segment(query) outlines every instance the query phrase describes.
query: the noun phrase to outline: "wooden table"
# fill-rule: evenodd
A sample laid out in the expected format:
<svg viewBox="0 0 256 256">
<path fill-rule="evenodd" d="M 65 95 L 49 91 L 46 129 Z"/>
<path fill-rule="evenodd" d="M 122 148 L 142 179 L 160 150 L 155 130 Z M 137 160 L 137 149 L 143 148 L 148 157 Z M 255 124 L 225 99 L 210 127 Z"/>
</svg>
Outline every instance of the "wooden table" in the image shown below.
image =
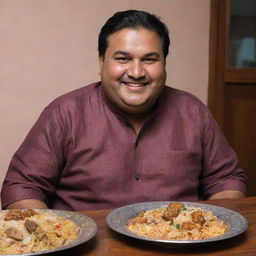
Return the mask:
<svg viewBox="0 0 256 256">
<path fill-rule="evenodd" d="M 98 231 L 95 237 L 82 245 L 57 254 L 57 255 L 82 256 L 88 255 L 111 256 L 136 256 L 179 255 L 179 256 L 186 255 L 214 255 L 229 256 L 256 255 L 256 197 L 249 197 L 241 199 L 233 199 L 204 201 L 204 203 L 225 207 L 236 211 L 243 215 L 247 218 L 249 225 L 247 231 L 237 237 L 222 241 L 198 246 L 199 247 L 183 248 L 167 248 L 154 245 L 118 234 L 108 228 L 105 219 L 110 210 L 82 211 L 82 213 L 94 219 L 98 226 Z"/>
</svg>

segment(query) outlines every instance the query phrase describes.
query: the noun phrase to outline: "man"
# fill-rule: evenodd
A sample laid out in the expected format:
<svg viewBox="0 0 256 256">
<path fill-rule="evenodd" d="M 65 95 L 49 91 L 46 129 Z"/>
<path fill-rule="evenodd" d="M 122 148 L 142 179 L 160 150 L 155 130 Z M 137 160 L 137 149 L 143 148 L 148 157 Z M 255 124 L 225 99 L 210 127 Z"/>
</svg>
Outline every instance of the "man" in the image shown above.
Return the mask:
<svg viewBox="0 0 256 256">
<path fill-rule="evenodd" d="M 238 165 L 236 155 L 227 143 L 208 110 L 200 101 L 190 94 L 165 86 L 166 76 L 165 64 L 170 42 L 167 28 L 158 18 L 146 12 L 131 10 L 117 13 L 108 20 L 100 32 L 98 44 L 101 81 L 69 93 L 58 98 L 45 109 L 12 159 L 2 189 L 2 208 L 51 208 L 69 210 L 112 208 L 135 202 L 165 200 L 196 201 L 200 199 L 244 197 L 246 189 L 245 175 Z"/>
</svg>

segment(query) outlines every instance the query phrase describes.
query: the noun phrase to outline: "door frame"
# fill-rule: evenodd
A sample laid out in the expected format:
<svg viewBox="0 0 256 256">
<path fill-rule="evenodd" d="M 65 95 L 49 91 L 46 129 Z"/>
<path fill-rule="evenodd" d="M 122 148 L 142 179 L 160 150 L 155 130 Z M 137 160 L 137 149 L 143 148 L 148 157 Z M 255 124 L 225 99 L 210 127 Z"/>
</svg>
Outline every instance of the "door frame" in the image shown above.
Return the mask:
<svg viewBox="0 0 256 256">
<path fill-rule="evenodd" d="M 224 128 L 224 107 L 225 85 L 225 75 L 227 42 L 228 24 L 229 20 L 227 15 L 228 11 L 229 1 L 227 0 L 211 0 L 210 10 L 210 31 L 209 54 L 209 72 L 208 95 L 208 106 L 210 110 L 215 118 L 218 124 L 223 131 Z"/>
<path fill-rule="evenodd" d="M 226 65 L 227 61 L 228 40 L 229 36 L 230 8 L 230 0 L 211 0 L 210 7 L 210 29 L 209 52 L 209 70 L 208 93 L 208 106 L 213 115 L 218 123 L 221 129 L 224 130 L 224 117 L 225 95 L 225 85 L 234 83 L 249 84 L 256 84 L 256 75 L 255 68 L 231 68 Z"/>
</svg>

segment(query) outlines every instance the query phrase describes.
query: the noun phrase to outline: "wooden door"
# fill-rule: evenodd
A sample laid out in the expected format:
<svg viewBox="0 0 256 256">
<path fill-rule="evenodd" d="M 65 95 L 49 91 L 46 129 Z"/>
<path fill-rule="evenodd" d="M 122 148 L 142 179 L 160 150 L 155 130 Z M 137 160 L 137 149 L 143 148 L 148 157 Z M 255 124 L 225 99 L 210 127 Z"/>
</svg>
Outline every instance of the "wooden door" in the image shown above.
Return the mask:
<svg viewBox="0 0 256 256">
<path fill-rule="evenodd" d="M 239 158 L 241 167 L 244 169 L 248 177 L 248 195 L 256 195 L 256 0 L 211 0 L 211 7 L 210 46 L 210 61 L 209 78 L 208 105 L 228 140 L 230 144 L 235 150 Z M 243 10 L 243 4 L 247 5 Z"/>
</svg>

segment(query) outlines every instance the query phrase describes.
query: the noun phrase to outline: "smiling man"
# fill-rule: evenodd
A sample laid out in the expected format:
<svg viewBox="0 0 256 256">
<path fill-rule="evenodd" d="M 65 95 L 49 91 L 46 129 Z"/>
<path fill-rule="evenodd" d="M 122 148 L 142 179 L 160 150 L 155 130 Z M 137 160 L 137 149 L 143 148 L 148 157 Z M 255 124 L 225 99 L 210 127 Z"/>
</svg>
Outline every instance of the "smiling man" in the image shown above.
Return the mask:
<svg viewBox="0 0 256 256">
<path fill-rule="evenodd" d="M 101 81 L 76 90 L 60 97 L 46 107 L 22 144 L 13 157 L 2 187 L 2 208 L 49 208 L 71 210 L 114 208 L 126 204 L 147 201 L 162 201 L 167 200 L 190 201 L 213 198 L 230 198 L 243 197 L 246 192 L 246 181 L 244 173 L 239 167 L 237 157 L 227 142 L 207 108 L 196 98 L 190 94 L 165 85 L 166 77 L 165 65 L 170 43 L 167 27 L 155 16 L 143 11 L 130 10 L 114 14 L 101 29 L 98 46 Z"/>
<path fill-rule="evenodd" d="M 156 32 L 143 28 L 139 27 L 135 29 L 125 28 L 108 36 L 108 47 L 104 55 L 100 55 L 100 61 L 102 88 L 107 97 L 116 107 L 125 112 L 128 119 L 133 125 L 134 129 L 138 134 L 146 119 L 149 118 L 151 112 L 165 84 L 166 75 L 165 66 L 165 57 L 163 52 L 161 38 L 156 36 Z"/>
</svg>

